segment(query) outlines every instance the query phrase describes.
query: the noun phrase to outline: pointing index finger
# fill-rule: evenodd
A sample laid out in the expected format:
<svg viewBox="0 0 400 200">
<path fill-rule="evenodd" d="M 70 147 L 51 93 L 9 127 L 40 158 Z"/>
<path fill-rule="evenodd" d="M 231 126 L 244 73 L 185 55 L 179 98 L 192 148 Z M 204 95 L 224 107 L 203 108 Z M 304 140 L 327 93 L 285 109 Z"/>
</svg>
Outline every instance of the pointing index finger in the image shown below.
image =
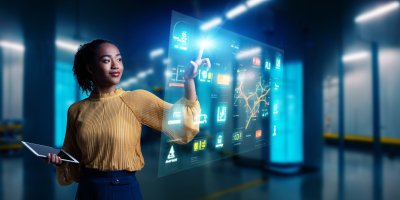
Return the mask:
<svg viewBox="0 0 400 200">
<path fill-rule="evenodd" d="M 201 46 L 198 52 L 198 54 L 196 60 L 197 62 L 197 60 L 201 60 L 204 50 L 204 46 Z"/>
</svg>

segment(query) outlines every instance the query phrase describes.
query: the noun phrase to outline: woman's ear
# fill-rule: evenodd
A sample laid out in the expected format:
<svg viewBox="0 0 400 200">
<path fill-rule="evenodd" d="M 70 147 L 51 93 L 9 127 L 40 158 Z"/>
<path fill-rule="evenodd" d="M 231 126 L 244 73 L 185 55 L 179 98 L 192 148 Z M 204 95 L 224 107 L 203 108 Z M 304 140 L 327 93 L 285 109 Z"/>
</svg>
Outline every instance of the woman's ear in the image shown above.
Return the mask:
<svg viewBox="0 0 400 200">
<path fill-rule="evenodd" d="M 90 73 L 88 74 L 93 75 L 93 71 L 91 65 L 86 65 L 86 70 Z"/>
</svg>

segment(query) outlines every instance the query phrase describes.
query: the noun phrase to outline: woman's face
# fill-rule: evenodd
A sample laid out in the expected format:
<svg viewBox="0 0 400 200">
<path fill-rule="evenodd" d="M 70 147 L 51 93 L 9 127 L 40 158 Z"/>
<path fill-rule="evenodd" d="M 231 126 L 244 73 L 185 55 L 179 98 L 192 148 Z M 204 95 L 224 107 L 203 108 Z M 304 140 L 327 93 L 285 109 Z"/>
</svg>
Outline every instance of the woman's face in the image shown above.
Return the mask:
<svg viewBox="0 0 400 200">
<path fill-rule="evenodd" d="M 119 83 L 124 69 L 122 59 L 119 50 L 115 45 L 108 43 L 104 43 L 100 45 L 95 58 L 94 67 L 92 67 L 93 77 L 94 82 L 96 87 L 105 88 L 114 86 Z"/>
</svg>

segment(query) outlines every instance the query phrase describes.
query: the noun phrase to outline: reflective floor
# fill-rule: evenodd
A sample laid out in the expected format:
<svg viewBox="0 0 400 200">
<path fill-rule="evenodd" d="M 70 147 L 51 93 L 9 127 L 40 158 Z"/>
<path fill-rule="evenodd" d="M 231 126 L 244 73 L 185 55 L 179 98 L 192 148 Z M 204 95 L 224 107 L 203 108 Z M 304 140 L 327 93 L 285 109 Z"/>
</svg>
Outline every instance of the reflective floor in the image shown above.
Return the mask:
<svg viewBox="0 0 400 200">
<path fill-rule="evenodd" d="M 268 173 L 249 167 L 238 166 L 230 159 L 221 160 L 205 166 L 195 168 L 157 179 L 157 168 L 159 147 L 157 143 L 150 145 L 143 145 L 143 152 L 145 157 L 146 165 L 142 171 L 137 173 L 144 199 L 231 199 L 235 200 L 244 199 L 248 200 L 257 199 L 301 200 L 326 199 L 361 199 L 366 200 L 378 199 L 393 200 L 400 199 L 400 157 L 382 157 L 381 162 L 374 162 L 374 158 L 370 152 L 348 151 L 344 152 L 344 159 L 340 162 L 337 148 L 333 146 L 324 146 L 324 161 L 323 168 L 320 172 L 306 173 L 298 175 L 286 176 Z M 0 162 L 1 176 L 0 198 L 6 200 L 17 200 L 24 199 L 24 186 L 32 190 L 53 190 L 54 199 L 74 199 L 77 184 L 64 187 L 58 186 L 54 180 L 52 188 L 37 179 L 37 184 L 23 184 L 24 176 L 23 157 L 3 157 Z M 25 199 L 44 199 L 39 197 L 25 197 Z M 54 169 L 49 168 L 49 173 L 54 177 Z"/>
</svg>

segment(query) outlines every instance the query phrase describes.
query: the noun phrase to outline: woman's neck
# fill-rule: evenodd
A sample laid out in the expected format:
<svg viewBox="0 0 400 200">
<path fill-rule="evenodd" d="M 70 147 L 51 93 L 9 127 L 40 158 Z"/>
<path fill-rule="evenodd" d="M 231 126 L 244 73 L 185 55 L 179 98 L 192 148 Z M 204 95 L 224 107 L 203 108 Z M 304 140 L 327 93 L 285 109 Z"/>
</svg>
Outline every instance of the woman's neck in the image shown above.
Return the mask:
<svg viewBox="0 0 400 200">
<path fill-rule="evenodd" d="M 116 86 L 114 85 L 110 87 L 96 87 L 94 90 L 95 92 L 100 94 L 114 92 L 116 90 Z"/>
</svg>

